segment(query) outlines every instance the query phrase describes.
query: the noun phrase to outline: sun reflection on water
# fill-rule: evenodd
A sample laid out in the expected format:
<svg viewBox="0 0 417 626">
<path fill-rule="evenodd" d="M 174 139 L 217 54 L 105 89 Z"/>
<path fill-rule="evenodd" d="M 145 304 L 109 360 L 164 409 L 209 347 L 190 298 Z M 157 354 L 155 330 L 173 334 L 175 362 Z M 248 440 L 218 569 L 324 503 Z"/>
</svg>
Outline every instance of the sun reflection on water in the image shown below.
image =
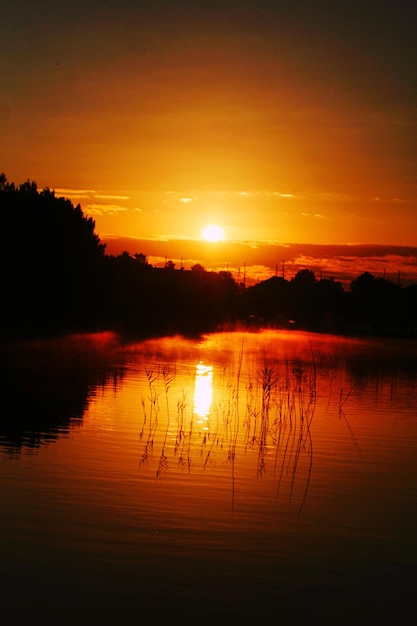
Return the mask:
<svg viewBox="0 0 417 626">
<path fill-rule="evenodd" d="M 210 412 L 211 408 L 213 387 L 213 367 L 209 365 L 205 365 L 200 361 L 196 366 L 196 373 L 194 393 L 194 413 L 201 418 L 198 423 L 208 422 Z M 205 425 L 204 430 L 208 430 L 208 425 Z"/>
</svg>

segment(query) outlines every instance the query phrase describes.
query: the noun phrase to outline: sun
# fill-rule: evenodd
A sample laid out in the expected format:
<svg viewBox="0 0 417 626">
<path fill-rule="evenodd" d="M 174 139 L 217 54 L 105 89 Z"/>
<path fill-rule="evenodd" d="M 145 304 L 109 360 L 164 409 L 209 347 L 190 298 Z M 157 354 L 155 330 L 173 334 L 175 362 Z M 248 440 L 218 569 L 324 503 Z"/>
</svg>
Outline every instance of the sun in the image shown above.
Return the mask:
<svg viewBox="0 0 417 626">
<path fill-rule="evenodd" d="M 216 242 L 221 241 L 224 237 L 224 232 L 222 228 L 216 224 L 210 224 L 205 226 L 201 234 L 204 239 L 209 242 Z"/>
</svg>

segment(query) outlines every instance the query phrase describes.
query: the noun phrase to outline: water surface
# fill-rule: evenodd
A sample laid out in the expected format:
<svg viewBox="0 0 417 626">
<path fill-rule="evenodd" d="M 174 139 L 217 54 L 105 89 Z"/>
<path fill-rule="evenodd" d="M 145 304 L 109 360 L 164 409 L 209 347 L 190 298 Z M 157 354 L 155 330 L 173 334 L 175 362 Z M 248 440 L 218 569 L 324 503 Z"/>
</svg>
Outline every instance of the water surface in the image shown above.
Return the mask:
<svg viewBox="0 0 417 626">
<path fill-rule="evenodd" d="M 414 605 L 414 585 L 417 561 L 417 406 L 416 393 L 417 349 L 415 342 L 335 338 L 331 336 L 267 331 L 260 333 L 226 333 L 190 340 L 176 337 L 122 345 L 112 335 L 75 337 L 60 341 L 20 344 L 3 351 L 1 371 L 6 412 L 0 429 L 1 557 L 1 612 L 9 618 L 41 617 L 45 623 L 72 622 L 80 617 L 107 623 L 135 618 L 191 620 L 205 618 L 234 623 L 244 617 L 265 618 L 327 617 L 349 619 L 405 618 Z"/>
</svg>

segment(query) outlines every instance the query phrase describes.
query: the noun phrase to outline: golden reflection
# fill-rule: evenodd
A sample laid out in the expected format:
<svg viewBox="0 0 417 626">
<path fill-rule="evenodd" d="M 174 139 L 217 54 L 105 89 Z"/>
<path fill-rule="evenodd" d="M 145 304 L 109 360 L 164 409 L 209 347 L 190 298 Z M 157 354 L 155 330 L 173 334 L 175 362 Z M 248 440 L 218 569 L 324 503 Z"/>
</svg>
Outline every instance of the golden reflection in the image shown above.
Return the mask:
<svg viewBox="0 0 417 626">
<path fill-rule="evenodd" d="M 276 495 L 288 497 L 290 502 L 297 502 L 300 516 L 305 503 L 312 473 L 313 453 L 311 426 L 316 407 L 317 392 L 316 363 L 300 341 L 289 334 L 284 344 L 291 349 L 291 360 L 284 352 L 277 357 L 277 347 L 281 349 L 281 342 L 271 341 L 270 362 L 265 359 L 266 350 L 259 346 L 259 335 L 253 349 L 242 353 L 242 341 L 238 343 L 234 353 L 232 342 L 226 351 L 223 347 L 221 365 L 216 365 L 216 388 L 213 387 L 214 366 L 205 364 L 202 360 L 191 366 L 194 374 L 190 380 L 188 366 L 183 374 L 170 363 L 154 368 L 145 367 L 141 400 L 143 417 L 140 439 L 144 444 L 139 466 L 154 465 L 158 478 L 174 463 L 180 470 L 197 471 L 229 466 L 232 486 L 232 511 L 234 506 L 235 471 L 248 471 L 260 478 L 270 477 L 276 481 Z M 237 360 L 225 358 L 236 352 Z M 253 464 L 252 468 L 245 466 L 250 460 Z M 193 357 L 187 354 L 186 363 Z"/>
<path fill-rule="evenodd" d="M 208 365 L 204 365 L 201 361 L 196 366 L 196 373 L 194 393 L 194 413 L 201 418 L 200 423 L 206 421 L 207 423 L 211 407 L 212 399 L 213 367 Z"/>
</svg>

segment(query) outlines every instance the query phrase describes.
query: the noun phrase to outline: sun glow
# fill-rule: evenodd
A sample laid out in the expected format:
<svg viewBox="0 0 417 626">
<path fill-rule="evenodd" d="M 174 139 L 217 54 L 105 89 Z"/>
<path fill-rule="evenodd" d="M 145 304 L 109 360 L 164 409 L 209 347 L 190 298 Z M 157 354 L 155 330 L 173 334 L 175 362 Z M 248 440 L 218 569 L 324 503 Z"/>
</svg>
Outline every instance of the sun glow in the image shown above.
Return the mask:
<svg viewBox="0 0 417 626">
<path fill-rule="evenodd" d="M 202 236 L 206 241 L 211 242 L 218 242 L 224 238 L 224 233 L 223 229 L 219 226 L 215 224 L 208 224 L 202 231 Z"/>
</svg>

